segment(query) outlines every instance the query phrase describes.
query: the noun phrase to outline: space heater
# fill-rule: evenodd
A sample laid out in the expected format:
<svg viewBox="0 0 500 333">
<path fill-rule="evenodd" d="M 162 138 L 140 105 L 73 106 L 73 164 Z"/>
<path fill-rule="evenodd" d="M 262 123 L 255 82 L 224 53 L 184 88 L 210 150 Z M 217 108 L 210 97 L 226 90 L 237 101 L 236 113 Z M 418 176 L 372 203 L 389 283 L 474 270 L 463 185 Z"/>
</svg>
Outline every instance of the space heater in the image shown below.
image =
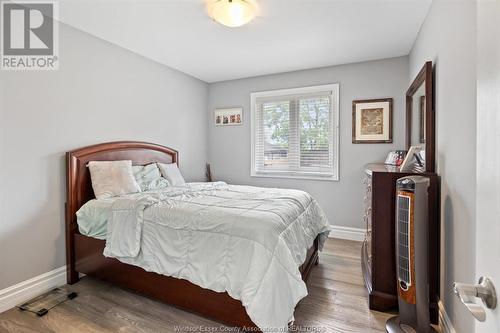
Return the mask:
<svg viewBox="0 0 500 333">
<path fill-rule="evenodd" d="M 396 183 L 396 263 L 399 316 L 389 319 L 386 324 L 386 329 L 388 333 L 415 332 L 421 333 L 434 332 L 430 324 L 428 274 L 428 246 L 429 242 L 428 211 L 428 190 L 431 182 L 428 178 L 420 176 L 409 176 L 398 179 Z"/>
</svg>

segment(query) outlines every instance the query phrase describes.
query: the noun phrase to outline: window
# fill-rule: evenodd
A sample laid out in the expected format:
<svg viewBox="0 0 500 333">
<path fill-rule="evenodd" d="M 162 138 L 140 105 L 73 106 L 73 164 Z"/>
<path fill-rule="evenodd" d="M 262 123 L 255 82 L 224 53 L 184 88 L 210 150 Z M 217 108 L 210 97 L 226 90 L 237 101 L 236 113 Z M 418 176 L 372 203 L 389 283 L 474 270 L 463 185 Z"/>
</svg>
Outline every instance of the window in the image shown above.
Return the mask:
<svg viewBox="0 0 500 333">
<path fill-rule="evenodd" d="M 338 180 L 338 119 L 339 87 L 337 83 L 329 85 L 251 93 L 252 115 L 251 121 L 252 133 L 252 176 L 296 178 L 306 178 L 332 180 Z"/>
</svg>

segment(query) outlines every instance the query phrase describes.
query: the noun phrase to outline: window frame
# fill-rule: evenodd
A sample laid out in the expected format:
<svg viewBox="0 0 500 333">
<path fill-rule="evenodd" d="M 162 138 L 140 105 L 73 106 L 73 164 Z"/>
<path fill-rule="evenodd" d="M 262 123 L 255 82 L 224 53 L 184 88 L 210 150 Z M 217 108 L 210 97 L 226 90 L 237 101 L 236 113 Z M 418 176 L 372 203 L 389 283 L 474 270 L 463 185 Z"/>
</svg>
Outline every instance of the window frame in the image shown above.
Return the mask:
<svg viewBox="0 0 500 333">
<path fill-rule="evenodd" d="M 283 178 L 316 180 L 331 181 L 339 181 L 339 142 L 340 138 L 339 125 L 340 114 L 339 87 L 338 83 L 331 84 L 284 89 L 255 92 L 250 94 L 251 104 L 251 117 L 250 121 L 251 125 L 251 177 Z M 333 135 L 333 175 L 322 175 L 316 172 L 294 171 L 281 171 L 275 170 L 257 171 L 255 166 L 256 158 L 256 149 L 255 145 L 256 141 L 256 130 L 257 100 L 260 98 L 278 98 L 281 96 L 320 93 L 320 92 L 331 91 L 332 100 L 329 111 L 333 113 L 332 135 Z"/>
</svg>

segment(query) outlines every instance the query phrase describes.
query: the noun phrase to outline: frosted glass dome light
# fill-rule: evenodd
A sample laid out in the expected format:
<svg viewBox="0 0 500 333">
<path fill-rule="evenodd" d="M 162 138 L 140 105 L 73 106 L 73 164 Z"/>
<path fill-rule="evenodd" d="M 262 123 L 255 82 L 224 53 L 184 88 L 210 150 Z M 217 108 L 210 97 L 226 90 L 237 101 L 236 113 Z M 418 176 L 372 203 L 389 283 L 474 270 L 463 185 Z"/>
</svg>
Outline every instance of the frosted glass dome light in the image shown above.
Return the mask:
<svg viewBox="0 0 500 333">
<path fill-rule="evenodd" d="M 247 24 L 255 17 L 257 9 L 255 4 L 249 0 L 217 0 L 209 3 L 209 14 L 214 20 L 223 25 L 230 27 L 238 27 Z"/>
</svg>

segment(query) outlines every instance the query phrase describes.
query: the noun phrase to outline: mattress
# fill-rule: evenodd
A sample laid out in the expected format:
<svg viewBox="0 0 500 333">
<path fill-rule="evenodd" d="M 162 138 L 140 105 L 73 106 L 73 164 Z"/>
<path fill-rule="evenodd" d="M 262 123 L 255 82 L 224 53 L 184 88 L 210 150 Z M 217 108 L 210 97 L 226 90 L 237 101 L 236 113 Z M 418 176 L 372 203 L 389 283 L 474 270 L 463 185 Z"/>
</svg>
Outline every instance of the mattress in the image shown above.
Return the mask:
<svg viewBox="0 0 500 333">
<path fill-rule="evenodd" d="M 93 199 L 85 203 L 76 213 L 78 226 L 80 234 L 90 237 L 102 240 L 106 240 L 107 226 L 108 220 L 112 211 L 113 204 L 118 200 L 126 198 L 132 199 L 137 198 L 145 194 L 149 193 L 153 194 L 165 190 L 164 188 L 159 190 L 145 191 L 145 192 L 129 194 L 120 196 L 103 199 Z M 186 185 L 191 186 L 197 183 L 193 183 Z"/>
<path fill-rule="evenodd" d="M 82 206 L 76 213 L 79 232 L 83 235 L 103 240 L 106 240 L 107 225 L 112 205 L 119 198 L 111 198 L 107 199 L 99 199 L 101 200 L 94 199 L 89 201 Z"/>
<path fill-rule="evenodd" d="M 251 319 L 263 332 L 286 331 L 289 322 L 293 320 L 293 312 L 298 302 L 307 295 L 307 289 L 299 270 L 300 265 L 304 263 L 307 251 L 313 244 L 315 238 L 319 235 L 321 248 L 331 228 L 323 212 L 315 200 L 304 191 L 238 186 L 217 182 L 213 183 L 190 183 L 181 187 L 170 187 L 160 191 L 142 193 L 115 198 L 104 203 L 88 203 L 87 211 L 93 211 L 97 223 L 90 228 L 86 220 L 84 227 L 80 225 L 83 210 L 78 219 L 79 227 L 90 235 L 106 238 L 105 256 L 116 258 L 124 263 L 139 266 L 148 271 L 187 280 L 199 286 L 218 292 L 226 292 L 232 297 L 241 301 Z"/>
</svg>

